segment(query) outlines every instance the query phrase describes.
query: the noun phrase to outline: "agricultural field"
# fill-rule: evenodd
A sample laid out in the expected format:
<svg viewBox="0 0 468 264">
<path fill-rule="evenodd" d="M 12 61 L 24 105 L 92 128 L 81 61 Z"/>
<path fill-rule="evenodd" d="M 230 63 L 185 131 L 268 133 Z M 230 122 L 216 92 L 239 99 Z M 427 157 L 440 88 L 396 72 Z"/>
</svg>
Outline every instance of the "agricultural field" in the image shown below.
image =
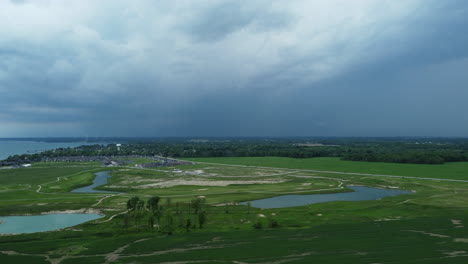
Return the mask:
<svg viewBox="0 0 468 264">
<path fill-rule="evenodd" d="M 105 167 L 95 163 L 38 163 L 28 168 L 0 169 L 0 216 L 41 214 L 53 212 L 89 212 L 101 214 L 102 218 L 60 230 L 38 233 L 0 236 L 0 263 L 223 263 L 468 263 L 468 194 L 468 164 L 463 162 L 440 165 L 420 165 L 373 163 L 346 161 L 333 158 L 298 159 L 263 157 L 259 158 L 203 158 L 191 159 L 196 164 L 173 167 L 141 168 L 133 166 Z M 301 195 L 352 192 L 347 186 L 362 186 L 413 191 L 412 193 L 365 201 L 337 201 L 282 208 L 262 209 L 251 206 L 248 201 L 286 195 Z M 92 184 L 96 172 L 108 171 L 111 176 L 106 184 L 96 189 L 113 193 L 72 193 L 73 189 Z M 152 197 L 161 198 L 157 206 L 148 206 Z"/>
</svg>

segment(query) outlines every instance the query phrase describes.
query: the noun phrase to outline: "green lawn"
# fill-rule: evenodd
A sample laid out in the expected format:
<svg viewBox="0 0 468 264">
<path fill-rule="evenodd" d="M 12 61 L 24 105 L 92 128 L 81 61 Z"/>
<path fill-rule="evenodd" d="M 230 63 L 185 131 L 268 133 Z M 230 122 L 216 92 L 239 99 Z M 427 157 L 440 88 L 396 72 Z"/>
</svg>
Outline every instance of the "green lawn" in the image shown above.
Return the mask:
<svg viewBox="0 0 468 264">
<path fill-rule="evenodd" d="M 79 173 L 85 171 L 96 168 L 96 167 L 77 166 L 49 167 L 51 166 L 39 167 L 33 167 L 28 168 L 14 169 L 4 169 L 0 170 L 0 184 L 31 184 L 29 185 L 42 184 L 57 180 L 57 177 L 65 177 L 74 175 Z"/>
<path fill-rule="evenodd" d="M 300 159 L 277 157 L 230 157 L 226 158 L 192 158 L 186 160 L 202 162 L 256 166 L 275 167 L 281 168 L 304 169 L 345 172 L 366 173 L 404 176 L 425 177 L 433 178 L 456 179 L 468 180 L 468 162 L 460 162 L 448 163 L 440 165 L 412 164 L 385 163 L 373 162 L 344 161 L 337 158 L 316 158 Z"/>
</svg>

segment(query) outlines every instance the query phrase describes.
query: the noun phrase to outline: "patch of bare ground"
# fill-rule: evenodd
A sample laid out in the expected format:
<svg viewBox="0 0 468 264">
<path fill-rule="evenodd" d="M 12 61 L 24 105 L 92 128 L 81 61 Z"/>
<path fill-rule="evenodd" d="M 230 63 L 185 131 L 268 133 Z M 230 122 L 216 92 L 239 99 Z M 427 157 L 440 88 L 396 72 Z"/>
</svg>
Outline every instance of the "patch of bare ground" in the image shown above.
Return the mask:
<svg viewBox="0 0 468 264">
<path fill-rule="evenodd" d="M 397 204 L 403 204 L 407 203 L 411 201 L 411 199 L 408 199 L 399 203 Z"/>
<path fill-rule="evenodd" d="M 464 226 L 462 220 L 451 219 L 451 221 L 455 228 L 463 228 Z"/>
<path fill-rule="evenodd" d="M 109 219 L 97 222 L 98 223 L 103 223 L 111 221 L 112 219 L 119 215 L 120 215 L 124 214 L 128 212 L 128 210 L 112 215 Z"/>
<path fill-rule="evenodd" d="M 215 206 L 219 206 L 217 207 L 221 206 L 224 206 L 229 205 L 236 206 L 240 205 L 239 203 L 235 202 L 230 202 L 228 203 L 224 203 L 213 205 Z"/>
<path fill-rule="evenodd" d="M 111 197 L 116 196 L 114 195 L 105 195 L 104 197 L 98 200 L 98 202 L 92 205 L 93 207 L 98 205 L 104 200 Z"/>
<path fill-rule="evenodd" d="M 103 215 L 101 211 L 101 210 L 96 209 L 92 208 L 81 208 L 83 209 L 71 210 L 59 210 L 44 212 L 40 213 L 43 215 L 50 214 L 73 214 L 77 213 L 88 214 L 98 214 Z"/>
<path fill-rule="evenodd" d="M 398 216 L 394 218 L 385 218 L 374 220 L 375 222 L 384 221 L 394 221 L 401 220 L 401 218 L 402 217 Z"/>
<path fill-rule="evenodd" d="M 226 186 L 236 184 L 236 185 L 263 184 L 275 184 L 285 182 L 282 180 L 259 180 L 237 181 L 221 181 L 199 180 L 193 179 L 195 180 L 173 180 L 167 181 L 148 184 L 136 186 L 134 187 L 139 189 L 158 188 L 163 188 L 170 187 L 187 185 L 194 186 Z"/>
<path fill-rule="evenodd" d="M 455 237 L 454 242 L 457 242 L 468 243 L 468 238 L 456 238 Z"/>
<path fill-rule="evenodd" d="M 406 230 L 404 231 L 419 233 L 426 235 L 432 236 L 433 237 L 446 238 L 450 238 L 450 236 L 444 235 L 434 233 L 424 232 L 426 231 L 410 230 Z"/>
<path fill-rule="evenodd" d="M 291 237 L 287 239 L 289 240 L 293 240 L 306 241 L 313 240 L 319 238 L 318 236 L 304 237 L 306 236 L 297 236 L 295 237 Z"/>
<path fill-rule="evenodd" d="M 445 255 L 447 255 L 447 257 L 463 257 L 468 256 L 467 251 L 454 251 L 450 252 L 444 252 Z"/>
<path fill-rule="evenodd" d="M 297 172 L 295 171 L 258 171 L 254 173 L 254 175 L 259 176 L 278 176 L 292 174 Z"/>
<path fill-rule="evenodd" d="M 134 177 L 127 177 L 123 178 L 123 179 L 120 183 L 125 185 L 130 184 L 140 183 L 157 182 L 161 182 L 165 180 L 163 179 L 158 179 L 160 178 L 153 179 L 145 178 L 138 176 Z"/>
</svg>

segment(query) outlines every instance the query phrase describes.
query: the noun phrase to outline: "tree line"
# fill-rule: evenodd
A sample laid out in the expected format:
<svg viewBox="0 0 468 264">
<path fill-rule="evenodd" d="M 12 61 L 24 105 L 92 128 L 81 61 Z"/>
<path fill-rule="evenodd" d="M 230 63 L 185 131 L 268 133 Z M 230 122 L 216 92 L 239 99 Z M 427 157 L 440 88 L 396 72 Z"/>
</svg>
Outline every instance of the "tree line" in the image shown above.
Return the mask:
<svg viewBox="0 0 468 264">
<path fill-rule="evenodd" d="M 205 225 L 207 219 L 205 207 L 205 199 L 201 198 L 196 198 L 187 203 L 179 203 L 181 202 L 172 203 L 170 198 L 166 198 L 165 204 L 160 204 L 161 198 L 157 196 L 150 197 L 146 202 L 137 196 L 136 196 L 129 199 L 126 204 L 127 208 L 127 212 L 122 216 L 123 220 L 123 228 L 128 229 L 133 228 L 138 230 L 143 229 L 151 229 L 161 233 L 172 234 L 177 229 L 182 229 L 188 232 L 197 228 L 202 229 Z"/>
<path fill-rule="evenodd" d="M 283 139 L 235 139 L 199 141 L 176 139 L 145 142 L 131 142 L 118 147 L 114 144 L 100 145 L 87 145 L 74 148 L 61 148 L 30 155 L 17 155 L 9 157 L 6 161 L 23 161 L 27 162 L 40 161 L 41 157 L 78 156 L 88 156 L 157 155 L 176 158 L 216 157 L 262 157 L 269 156 L 299 158 L 330 157 L 339 157 L 344 160 L 377 162 L 432 164 L 440 164 L 448 162 L 468 161 L 468 139 L 416 139 L 412 138 L 406 139 L 364 138 L 366 139 L 344 138 L 313 140 L 309 140 L 305 138 L 299 138 L 293 139 L 285 138 Z"/>
</svg>

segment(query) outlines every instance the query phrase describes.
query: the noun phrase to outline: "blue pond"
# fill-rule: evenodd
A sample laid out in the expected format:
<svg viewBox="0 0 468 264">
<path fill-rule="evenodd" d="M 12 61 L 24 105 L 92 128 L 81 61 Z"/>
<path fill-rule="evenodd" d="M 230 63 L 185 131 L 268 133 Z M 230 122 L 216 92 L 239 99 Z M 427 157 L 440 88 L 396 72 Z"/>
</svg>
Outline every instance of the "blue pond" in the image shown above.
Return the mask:
<svg viewBox="0 0 468 264">
<path fill-rule="evenodd" d="M 107 184 L 107 179 L 111 177 L 111 176 L 108 171 L 102 171 L 104 172 L 99 172 L 95 173 L 96 176 L 94 180 L 93 179 L 93 184 L 88 186 L 83 187 L 72 190 L 71 192 L 80 193 L 116 193 L 111 191 L 96 190 L 93 188 L 103 185 Z"/>
<path fill-rule="evenodd" d="M 384 189 L 360 186 L 349 186 L 347 187 L 355 191 L 354 192 L 322 194 L 302 195 L 287 195 L 251 201 L 250 202 L 251 206 L 258 208 L 262 208 L 266 209 L 271 208 L 281 208 L 306 205 L 311 204 L 335 201 L 351 201 L 374 200 L 386 197 L 412 193 L 411 191 L 392 189 Z M 241 203 L 246 204 L 247 202 Z"/>
<path fill-rule="evenodd" d="M 88 221 L 97 219 L 103 216 L 96 214 L 49 214 L 47 215 L 21 216 L 0 216 L 0 234 L 11 234 L 30 233 L 50 231 L 57 230 L 77 225 Z"/>
</svg>

